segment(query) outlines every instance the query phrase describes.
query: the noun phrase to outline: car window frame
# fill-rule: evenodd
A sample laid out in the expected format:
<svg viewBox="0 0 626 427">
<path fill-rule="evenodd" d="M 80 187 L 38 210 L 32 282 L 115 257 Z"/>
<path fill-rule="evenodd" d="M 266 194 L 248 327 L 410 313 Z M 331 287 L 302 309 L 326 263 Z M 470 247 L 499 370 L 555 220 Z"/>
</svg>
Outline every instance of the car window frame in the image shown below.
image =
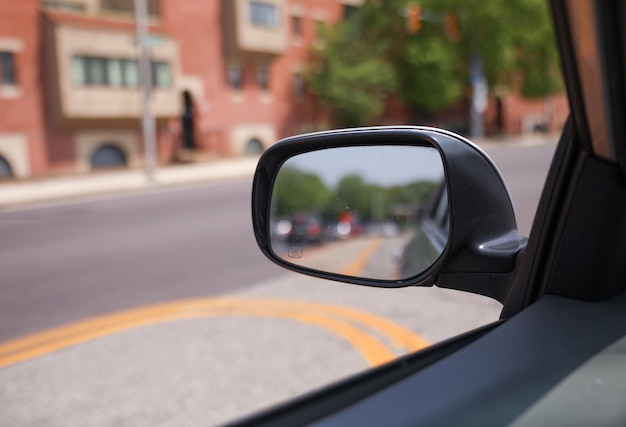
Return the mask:
<svg viewBox="0 0 626 427">
<path fill-rule="evenodd" d="M 580 325 L 588 328 L 587 333 L 592 334 L 597 325 L 606 324 L 606 330 L 613 330 L 618 336 L 624 333 L 624 315 L 620 322 L 606 323 L 614 315 L 609 312 L 616 299 L 611 298 L 590 305 L 587 301 L 554 296 L 545 297 L 552 291 L 549 281 L 552 270 L 559 257 L 558 247 L 572 230 L 567 228 L 569 218 L 578 214 L 574 209 L 576 197 L 580 195 L 582 178 L 589 177 L 589 165 L 593 164 L 605 170 L 623 170 L 626 139 L 618 137 L 625 127 L 614 120 L 605 120 L 606 126 L 611 126 L 608 141 L 612 146 L 613 159 L 597 155 L 604 153 L 595 137 L 589 130 L 587 110 L 593 106 L 586 103 L 580 80 L 568 9 L 572 0 L 550 0 L 551 6 L 571 111 L 570 117 L 565 125 L 554 156 L 531 230 L 529 243 L 520 259 L 515 285 L 505 304 L 502 321 L 462 348 L 481 348 L 482 338 L 492 336 L 510 325 L 522 325 L 522 331 L 529 333 L 530 341 L 504 365 L 517 364 L 513 374 L 528 373 L 534 370 L 556 372 L 564 379 L 586 359 L 578 352 L 574 354 L 560 353 L 557 336 L 584 345 L 579 334 L 568 330 L 574 319 L 580 320 Z M 624 74 L 616 75 L 623 67 L 612 69 L 609 62 L 617 60 L 605 58 L 608 51 L 626 46 L 624 31 L 616 25 L 616 16 L 622 17 L 626 7 L 606 2 L 594 2 L 595 19 L 610 23 L 607 27 L 598 26 L 598 38 L 604 70 L 611 80 L 604 82 L 604 92 L 611 81 L 616 80 L 619 88 L 624 87 Z M 486 413 L 480 410 L 493 409 L 493 400 L 473 395 L 471 401 L 445 402 L 448 410 L 460 409 L 480 414 L 484 423 Z M 420 394 L 413 389 L 410 396 L 413 404 L 399 406 L 397 401 L 386 400 L 387 406 L 370 405 L 369 412 L 384 408 L 386 413 L 398 413 L 403 411 L 415 414 L 419 413 Z M 622 93 L 604 99 L 608 106 L 606 114 L 614 116 L 623 111 Z M 534 348 L 532 336 L 551 328 L 556 335 Z M 312 398 L 328 396 L 335 387 L 331 387 L 298 403 L 304 411 L 312 407 Z M 482 385 L 488 389 L 490 385 L 505 385 L 506 378 L 497 378 L 485 371 Z M 506 339 L 495 343 L 501 354 L 508 354 L 503 344 L 518 345 L 517 336 L 509 334 Z M 452 380 L 448 374 L 447 381 L 432 385 L 440 389 L 455 383 L 460 387 L 466 387 L 465 376 Z M 533 310 L 533 305 L 539 301 L 543 314 L 524 326 Z M 550 365 L 532 364 L 527 356 L 542 356 L 551 358 Z M 601 189 L 608 182 L 606 178 L 591 175 Z M 333 415 L 322 424 L 337 425 L 340 418 Z M 504 392 L 510 394 L 525 393 L 512 385 Z M 286 413 L 288 405 L 270 412 L 275 416 Z M 581 360 L 565 368 L 564 359 L 571 361 L 571 355 Z M 617 30 L 622 44 L 609 39 Z M 585 310 L 596 310 L 602 319 L 595 318 Z M 397 392 L 402 381 L 387 387 Z M 463 339 L 464 335 L 448 341 L 454 343 Z M 408 356 L 418 358 L 428 351 Z M 625 182 L 610 176 L 623 187 Z M 455 350 L 448 354 L 455 356 L 461 350 Z M 619 307 L 626 306 L 622 297 Z M 406 378 L 417 378 L 417 372 Z M 443 356 L 443 361 L 449 361 L 448 356 Z M 487 354 L 478 350 L 478 356 Z M 574 283 L 573 287 L 586 285 Z M 606 343 L 600 343 L 598 348 L 602 348 Z M 431 419 L 433 423 L 443 418 Z"/>
</svg>

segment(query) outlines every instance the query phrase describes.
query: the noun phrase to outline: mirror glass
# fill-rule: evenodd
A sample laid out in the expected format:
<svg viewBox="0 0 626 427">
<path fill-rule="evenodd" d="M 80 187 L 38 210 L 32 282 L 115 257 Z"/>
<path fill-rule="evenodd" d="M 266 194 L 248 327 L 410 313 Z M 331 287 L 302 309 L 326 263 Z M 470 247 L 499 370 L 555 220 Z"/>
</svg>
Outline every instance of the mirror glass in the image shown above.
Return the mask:
<svg viewBox="0 0 626 427">
<path fill-rule="evenodd" d="M 280 168 L 274 183 L 270 209 L 270 242 L 273 253 L 288 263 L 320 271 L 356 277 L 391 281 L 405 279 L 420 274 L 431 266 L 442 253 L 448 238 L 448 215 L 443 166 L 438 150 L 432 147 L 400 146 L 353 146 L 319 150 L 290 157 Z"/>
</svg>

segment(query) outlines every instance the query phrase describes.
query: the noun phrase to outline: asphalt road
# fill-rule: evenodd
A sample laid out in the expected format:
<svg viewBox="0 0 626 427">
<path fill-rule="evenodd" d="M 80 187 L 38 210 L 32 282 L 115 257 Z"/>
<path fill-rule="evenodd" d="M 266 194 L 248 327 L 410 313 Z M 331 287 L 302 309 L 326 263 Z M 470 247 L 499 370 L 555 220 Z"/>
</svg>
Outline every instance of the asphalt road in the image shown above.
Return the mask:
<svg viewBox="0 0 626 427">
<path fill-rule="evenodd" d="M 268 262 L 257 248 L 253 237 L 250 216 L 250 179 L 240 181 L 108 198 L 35 209 L 23 209 L 0 213 L 0 270 L 2 274 L 0 308 L 0 341 L 93 316 L 163 301 L 228 293 L 282 273 L 281 269 Z"/>
<path fill-rule="evenodd" d="M 323 281 L 287 272 L 267 261 L 256 247 L 250 226 L 250 179 L 192 187 L 130 194 L 49 206 L 0 212 L 0 351 L 2 342 L 27 335 L 26 355 L 0 369 L 0 426 L 71 425 L 203 425 L 220 423 L 351 374 L 497 318 L 500 305 L 488 299 L 460 292 L 432 289 L 381 290 Z M 496 145 L 485 147 L 504 175 L 516 207 L 520 231 L 528 234 L 554 144 L 514 146 Z M 53 335 L 32 335 L 52 328 Z M 102 314 L 110 317 L 86 321 Z"/>
</svg>

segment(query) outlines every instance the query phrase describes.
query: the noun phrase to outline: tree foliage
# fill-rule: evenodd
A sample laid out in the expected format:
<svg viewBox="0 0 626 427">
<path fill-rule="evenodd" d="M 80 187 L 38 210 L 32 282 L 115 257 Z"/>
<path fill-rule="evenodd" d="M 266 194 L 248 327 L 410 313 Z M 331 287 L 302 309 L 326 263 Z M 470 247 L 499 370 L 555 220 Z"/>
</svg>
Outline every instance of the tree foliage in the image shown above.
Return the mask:
<svg viewBox="0 0 626 427">
<path fill-rule="evenodd" d="M 334 28 L 324 27 L 324 49 L 315 53 L 310 82 L 312 90 L 319 95 L 323 104 L 331 110 L 333 122 L 351 126 L 356 126 L 373 120 L 381 114 L 388 93 L 392 91 L 395 86 L 395 76 L 391 64 L 383 59 L 381 55 L 371 51 L 353 36 L 355 27 L 345 24 Z"/>
<path fill-rule="evenodd" d="M 409 34 L 406 29 L 406 12 L 408 4 L 416 4 L 415 0 L 369 0 L 348 19 L 331 28 L 327 27 L 322 35 L 323 43 L 314 51 L 309 76 L 312 89 L 338 122 L 344 125 L 374 124 L 384 110 L 387 97 L 390 93 L 403 102 L 409 109 L 427 114 L 433 114 L 458 102 L 469 90 L 469 62 L 472 57 L 480 58 L 489 87 L 500 92 L 511 90 L 530 98 L 542 97 L 562 90 L 556 47 L 547 2 L 542 0 L 418 0 L 422 18 L 419 30 L 416 34 Z M 456 16 L 458 24 L 456 34 L 452 37 L 446 22 L 446 14 Z"/>
<path fill-rule="evenodd" d="M 384 221 L 389 219 L 389 215 L 396 207 L 418 206 L 424 203 L 437 187 L 437 183 L 429 181 L 417 181 L 403 185 L 398 185 L 386 187 L 366 182 L 359 174 L 350 174 L 342 177 L 333 188 L 329 188 L 317 174 L 303 171 L 293 168 L 285 167 L 280 170 L 275 183 L 272 198 L 272 211 L 275 216 L 289 218 L 296 214 L 303 213 L 312 213 L 321 214 L 327 222 L 336 221 L 340 214 L 344 212 L 350 212 L 356 214 L 364 221 Z"/>
<path fill-rule="evenodd" d="M 275 183 L 272 198 L 272 207 L 274 214 L 280 217 L 286 215 L 291 215 L 301 212 L 313 212 L 321 209 L 326 206 L 331 195 L 331 191 L 324 183 L 317 174 L 305 172 L 295 169 L 285 167 L 280 170 Z"/>
<path fill-rule="evenodd" d="M 331 198 L 331 202 L 327 208 L 327 215 L 336 218 L 340 213 L 345 211 L 358 213 L 364 219 L 370 219 L 370 214 L 372 201 L 372 190 L 374 186 L 366 183 L 360 175 L 356 174 L 352 174 L 344 177 L 340 180 L 334 192 L 334 196 Z"/>
</svg>

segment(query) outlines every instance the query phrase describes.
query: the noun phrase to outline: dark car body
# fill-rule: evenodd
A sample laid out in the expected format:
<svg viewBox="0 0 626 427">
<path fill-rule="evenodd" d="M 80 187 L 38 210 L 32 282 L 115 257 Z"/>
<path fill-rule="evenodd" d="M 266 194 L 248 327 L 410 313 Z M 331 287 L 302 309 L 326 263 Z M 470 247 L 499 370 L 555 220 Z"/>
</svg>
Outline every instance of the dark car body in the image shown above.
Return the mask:
<svg viewBox="0 0 626 427">
<path fill-rule="evenodd" d="M 287 236 L 287 241 L 291 244 L 316 244 L 322 242 L 324 227 L 321 219 L 319 215 L 301 213 L 295 215 L 291 220 L 292 229 Z"/>
</svg>

